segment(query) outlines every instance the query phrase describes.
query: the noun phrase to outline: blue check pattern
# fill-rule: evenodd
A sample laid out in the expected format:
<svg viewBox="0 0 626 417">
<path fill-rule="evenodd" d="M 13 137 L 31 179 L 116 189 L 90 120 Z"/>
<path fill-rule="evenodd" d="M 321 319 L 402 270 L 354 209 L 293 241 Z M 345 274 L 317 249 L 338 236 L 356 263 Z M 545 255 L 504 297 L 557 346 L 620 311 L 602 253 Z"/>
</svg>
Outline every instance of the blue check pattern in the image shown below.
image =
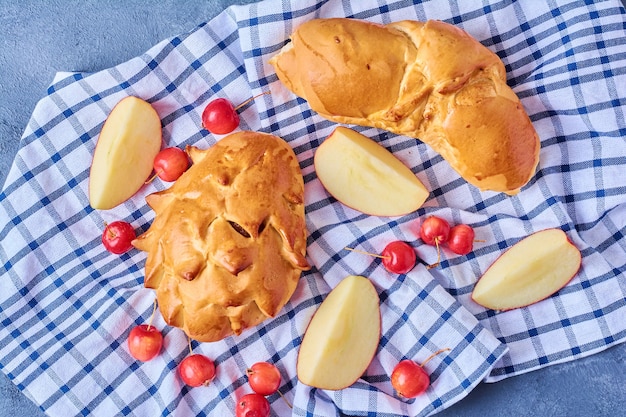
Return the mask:
<svg viewBox="0 0 626 417">
<path fill-rule="evenodd" d="M 477 2 L 410 2 L 385 0 L 288 2 L 268 0 L 256 4 L 233 7 L 190 32 L 161 42 L 142 55 L 120 65 L 95 73 L 59 73 L 35 108 L 0 198 L 0 369 L 51 416 L 88 415 L 178 416 L 231 415 L 237 398 L 249 392 L 244 370 L 256 361 L 274 362 L 283 374 L 282 392 L 293 405 L 293 410 L 276 394 L 269 397 L 274 415 L 315 416 L 351 415 L 376 416 L 432 415 L 460 400 L 481 381 L 491 382 L 599 352 L 626 339 L 626 187 L 623 175 L 626 157 L 626 14 L 619 1 Z M 105 221 L 126 220 L 142 233 L 154 218 L 144 197 L 169 185 L 155 180 L 128 201 L 109 211 L 96 211 L 89 207 L 87 188 L 91 158 L 103 122 L 115 104 L 125 96 L 136 95 L 152 103 L 163 121 L 164 140 L 168 145 L 209 147 L 220 139 L 201 129 L 201 112 L 210 99 L 225 97 L 236 103 L 269 91 L 240 110 L 241 128 L 277 134 L 289 142 L 297 154 L 304 174 L 310 271 L 304 274 L 292 299 L 276 318 L 218 343 L 192 343 L 193 351 L 213 357 L 219 370 L 210 387 L 189 389 L 177 377 L 176 366 L 188 353 L 187 339 L 180 330 L 166 326 L 158 314 L 153 322 L 165 335 L 164 351 L 158 358 L 143 364 L 132 359 L 125 344 L 130 328 L 150 320 L 154 291 L 143 288 L 144 254 L 134 250 L 118 257 L 105 252 L 99 238 Z M 281 48 L 295 27 L 308 19 L 338 16 L 353 17 L 383 23 L 405 19 L 439 19 L 462 27 L 504 60 L 510 85 L 520 97 L 542 140 L 537 176 L 515 197 L 477 190 L 458 177 L 441 157 L 417 140 L 369 128 L 353 127 L 389 149 L 409 166 L 432 193 L 425 205 L 415 213 L 395 218 L 370 217 L 347 208 L 329 196 L 316 178 L 312 162 L 315 149 L 335 127 L 284 88 L 267 62 Z M 314 389 L 298 382 L 295 370 L 297 354 L 307 323 L 328 292 L 349 273 L 368 276 L 380 294 L 383 332 L 377 354 L 364 375 L 351 387 L 337 392 Z M 501 253 L 528 234 L 551 227 L 561 227 L 583 254 L 582 270 L 567 286 L 550 298 L 529 307 L 506 312 L 487 311 L 469 298 L 475 282 Z M 469 256 L 444 255 L 440 268 L 426 269 L 437 257 L 435 248 L 422 244 L 414 230 L 420 218 L 432 214 L 473 226 L 480 241 Z M 396 398 L 388 378 L 396 362 L 407 357 L 420 362 L 442 347 L 451 349 L 427 363 L 432 385 L 426 394 L 411 401 Z M 391 240 L 407 240 L 423 261 L 407 275 L 390 275 L 377 259 L 343 250 L 347 246 L 378 253 Z"/>
</svg>

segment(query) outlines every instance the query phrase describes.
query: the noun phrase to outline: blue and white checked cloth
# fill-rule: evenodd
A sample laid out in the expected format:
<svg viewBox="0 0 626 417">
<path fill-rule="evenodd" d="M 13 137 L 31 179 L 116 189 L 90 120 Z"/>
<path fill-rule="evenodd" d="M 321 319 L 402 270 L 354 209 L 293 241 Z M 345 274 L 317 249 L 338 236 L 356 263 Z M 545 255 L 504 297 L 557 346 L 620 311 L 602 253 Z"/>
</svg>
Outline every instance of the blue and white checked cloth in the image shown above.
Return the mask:
<svg viewBox="0 0 626 417">
<path fill-rule="evenodd" d="M 50 416 L 171 415 L 231 415 L 237 397 L 249 392 L 244 369 L 256 361 L 276 362 L 283 375 L 282 393 L 293 405 L 292 411 L 277 394 L 270 397 L 274 415 L 325 416 L 344 414 L 376 416 L 430 415 L 460 400 L 482 380 L 493 381 L 589 355 L 626 340 L 626 81 L 626 14 L 618 1 L 498 1 L 428 2 L 412 5 L 407 1 L 367 0 L 357 2 L 268 0 L 254 5 L 233 7 L 189 33 L 163 41 L 138 58 L 97 73 L 59 73 L 33 112 L 0 199 L 0 368 Z M 164 353 L 149 363 L 136 362 L 127 351 L 126 338 L 132 326 L 148 321 L 155 293 L 142 287 L 145 254 L 135 251 L 119 256 L 108 254 L 99 241 L 104 222 L 125 219 L 143 232 L 154 218 L 143 197 L 168 185 L 155 180 L 122 206 L 108 211 L 93 211 L 88 204 L 87 189 L 90 161 L 102 124 L 114 105 L 124 96 L 135 95 L 151 102 L 163 120 L 165 142 L 170 146 L 192 144 L 205 148 L 220 140 L 200 128 L 201 110 L 212 98 L 226 97 L 236 104 L 266 90 L 271 92 L 241 110 L 242 128 L 281 135 L 296 151 L 304 174 L 309 235 L 308 256 L 314 268 L 304 275 L 292 299 L 278 317 L 240 335 L 215 343 L 193 343 L 193 350 L 215 358 L 219 372 L 211 387 L 187 389 L 174 372 L 188 352 L 185 334 L 165 325 L 158 314 L 154 323 L 165 333 Z M 384 145 L 409 165 L 432 193 L 424 208 L 400 218 L 368 217 L 345 207 L 329 197 L 315 176 L 312 161 L 314 150 L 335 127 L 282 87 L 268 62 L 299 23 L 317 17 L 347 16 L 379 22 L 438 19 L 459 25 L 500 56 L 506 65 L 509 83 L 519 95 L 541 138 L 540 164 L 533 180 L 515 197 L 480 191 L 466 184 L 438 155 L 419 141 L 372 129 L 356 128 Z M 383 333 L 377 355 L 363 377 L 350 388 L 336 392 L 317 390 L 298 383 L 295 370 L 298 347 L 308 321 L 327 292 L 349 273 L 368 276 L 380 293 Z M 484 310 L 469 299 L 474 283 L 501 252 L 534 231 L 552 227 L 562 227 L 583 253 L 582 271 L 557 295 L 529 307 L 501 313 Z M 436 260 L 435 248 L 421 244 L 411 229 L 417 219 L 429 213 L 472 225 L 481 241 L 469 256 L 447 256 L 439 268 L 428 270 L 423 266 Z M 421 361 L 440 348 L 452 349 L 427 364 L 433 383 L 427 394 L 409 402 L 395 397 L 388 377 L 396 363 L 405 357 Z M 341 250 L 346 246 L 377 252 L 396 238 L 410 242 L 424 261 L 405 277 L 388 274 L 377 259 Z"/>
</svg>

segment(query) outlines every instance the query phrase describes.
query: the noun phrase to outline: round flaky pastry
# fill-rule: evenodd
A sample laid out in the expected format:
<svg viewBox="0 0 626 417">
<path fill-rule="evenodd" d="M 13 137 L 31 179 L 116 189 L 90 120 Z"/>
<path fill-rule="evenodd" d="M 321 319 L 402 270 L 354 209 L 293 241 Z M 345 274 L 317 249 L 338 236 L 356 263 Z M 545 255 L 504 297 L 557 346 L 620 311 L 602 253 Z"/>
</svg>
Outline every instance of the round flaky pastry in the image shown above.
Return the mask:
<svg viewBox="0 0 626 417">
<path fill-rule="evenodd" d="M 256 325 L 278 313 L 293 294 L 302 271 L 310 268 L 305 258 L 307 233 L 304 215 L 304 184 L 298 161 L 291 147 L 282 139 L 272 135 L 246 131 L 230 134 L 205 151 L 191 146 L 186 149 L 194 165 L 168 189 L 150 195 L 145 199 L 156 214 L 150 229 L 133 241 L 135 247 L 148 253 L 145 268 L 145 286 L 155 289 L 160 310 L 167 324 L 183 329 L 190 338 L 203 342 L 216 341 Z"/>
</svg>

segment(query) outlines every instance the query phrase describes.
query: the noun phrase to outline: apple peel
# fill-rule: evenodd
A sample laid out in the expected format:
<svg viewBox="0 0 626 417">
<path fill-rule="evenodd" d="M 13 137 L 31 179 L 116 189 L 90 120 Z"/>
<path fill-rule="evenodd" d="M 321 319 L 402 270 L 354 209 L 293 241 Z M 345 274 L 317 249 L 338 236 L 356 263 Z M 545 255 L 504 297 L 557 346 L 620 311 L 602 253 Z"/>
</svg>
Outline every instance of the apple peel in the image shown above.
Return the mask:
<svg viewBox="0 0 626 417">
<path fill-rule="evenodd" d="M 307 328 L 298 354 L 297 365 L 298 379 L 303 383 L 316 388 L 331 390 L 340 390 L 351 385 L 362 376 L 374 357 L 380 340 L 381 320 L 378 293 L 370 280 L 364 277 L 351 275 L 343 279 L 327 296 L 313 316 Z"/>
<path fill-rule="evenodd" d="M 501 311 L 514 309 L 530 305 L 550 297 L 566 285 L 579 271 L 582 260 L 581 253 L 561 229 L 553 228 L 534 233 L 518 242 L 505 252 L 492 264 L 478 281 L 472 293 L 472 299 L 480 305 L 490 309 Z"/>
</svg>

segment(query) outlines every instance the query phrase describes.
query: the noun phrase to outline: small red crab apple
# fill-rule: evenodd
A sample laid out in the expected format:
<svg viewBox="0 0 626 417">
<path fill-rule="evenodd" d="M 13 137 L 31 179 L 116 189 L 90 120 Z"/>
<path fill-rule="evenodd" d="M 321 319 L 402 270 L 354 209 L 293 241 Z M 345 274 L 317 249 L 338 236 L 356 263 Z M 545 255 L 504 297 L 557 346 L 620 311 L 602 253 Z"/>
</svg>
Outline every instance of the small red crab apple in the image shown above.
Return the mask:
<svg viewBox="0 0 626 417">
<path fill-rule="evenodd" d="M 129 334 L 128 341 L 129 351 L 134 358 L 141 361 L 148 361 L 156 357 L 159 353 L 162 347 L 163 339 L 161 332 L 155 327 L 148 324 L 141 324 L 141 325 L 134 327 Z"/>
<path fill-rule="evenodd" d="M 207 386 L 214 379 L 216 372 L 214 362 L 209 358 L 201 354 L 193 354 L 186 357 L 179 365 L 178 369 L 182 380 L 188 385 L 192 387 Z"/>
<path fill-rule="evenodd" d="M 436 263 L 428 266 L 428 268 L 432 268 L 438 265 L 441 259 L 440 249 L 440 245 L 444 243 L 448 240 L 450 232 L 450 224 L 445 220 L 436 216 L 428 216 L 422 223 L 419 230 L 419 237 L 428 245 L 436 246 L 438 258 Z"/>
<path fill-rule="evenodd" d="M 172 182 L 178 179 L 189 167 L 189 159 L 185 151 L 177 147 L 170 147 L 162 150 L 157 154 L 154 160 L 154 167 L 155 175 L 167 182 Z"/>
<path fill-rule="evenodd" d="M 219 98 L 210 102 L 205 108 L 202 114 L 202 121 L 203 127 L 212 133 L 217 134 L 226 134 L 231 132 L 237 128 L 240 120 L 236 110 L 232 103 L 228 100 L 224 98 Z"/>
<path fill-rule="evenodd" d="M 383 258 L 383 264 L 387 270 L 394 273 L 401 274 L 405 274 L 411 270 L 415 265 L 417 259 L 415 250 L 406 242 L 402 241 L 393 241 L 384 248 L 381 254 Z"/>
<path fill-rule="evenodd" d="M 246 371 L 249 383 L 253 391 L 257 393 L 265 396 L 274 394 L 279 388 L 281 380 L 280 372 L 276 366 L 267 362 L 257 362 Z"/>
<path fill-rule="evenodd" d="M 405 274 L 411 270 L 415 265 L 417 258 L 415 251 L 407 242 L 401 241 L 392 241 L 385 247 L 380 255 L 362 251 L 347 247 L 344 249 L 375 257 L 382 258 L 383 266 L 390 272 L 398 274 Z"/>
<path fill-rule="evenodd" d="M 142 361 L 148 361 L 154 358 L 160 353 L 163 342 L 163 337 L 161 333 L 156 327 L 152 325 L 152 322 L 156 308 L 156 301 L 155 299 L 152 315 L 148 324 L 143 324 L 135 327 L 130 331 L 127 342 L 130 353 L 136 359 Z"/>
<path fill-rule="evenodd" d="M 473 228 L 465 224 L 459 224 L 452 227 L 449 234 L 447 245 L 448 248 L 455 253 L 461 255 L 465 255 L 471 252 L 473 248 L 475 234 Z"/>
<path fill-rule="evenodd" d="M 245 395 L 239 399 L 236 405 L 236 417 L 270 417 L 270 405 L 268 400 L 263 395 L 255 393 Z"/>
<path fill-rule="evenodd" d="M 445 220 L 436 216 L 429 216 L 421 224 L 419 232 L 421 239 L 427 244 L 434 246 L 444 243 L 448 240 L 450 231 L 450 224 Z"/>
<path fill-rule="evenodd" d="M 248 368 L 246 372 L 250 386 L 255 393 L 265 396 L 271 395 L 277 392 L 283 399 L 290 408 L 294 408 L 291 404 L 283 395 L 279 390 L 281 380 L 281 376 L 280 372 L 276 366 L 267 362 L 258 362 Z"/>
<path fill-rule="evenodd" d="M 105 227 L 101 239 L 103 244 L 108 251 L 115 254 L 121 254 L 131 249 L 132 246 L 131 241 L 136 238 L 136 234 L 134 228 L 127 222 L 119 220 L 121 221 L 115 221 L 109 224 L 105 223 Z"/>
<path fill-rule="evenodd" d="M 224 98 L 218 98 L 208 103 L 203 112 L 201 117 L 203 127 L 213 134 L 227 134 L 235 130 L 239 125 L 240 120 L 237 111 L 242 107 L 251 101 L 262 95 L 269 94 L 269 92 L 264 92 L 247 100 L 235 107 L 230 101 Z"/>
<path fill-rule="evenodd" d="M 408 398 L 414 398 L 426 391 L 430 383 L 430 378 L 423 367 L 433 358 L 437 355 L 450 349 L 446 348 L 437 351 L 423 362 L 419 364 L 412 360 L 406 359 L 399 362 L 394 369 L 391 375 L 391 382 L 394 389 L 401 397 Z"/>
<path fill-rule="evenodd" d="M 216 374 L 216 368 L 214 362 L 206 356 L 201 354 L 193 354 L 190 339 L 188 339 L 189 349 L 190 355 L 184 358 L 178 366 L 178 371 L 184 383 L 192 387 L 208 386 L 214 378 Z"/>
<path fill-rule="evenodd" d="M 425 370 L 417 363 L 409 359 L 405 359 L 398 363 L 394 369 L 391 376 L 391 382 L 398 395 L 405 398 L 413 398 L 425 392 L 430 383 L 429 377 Z"/>
</svg>

